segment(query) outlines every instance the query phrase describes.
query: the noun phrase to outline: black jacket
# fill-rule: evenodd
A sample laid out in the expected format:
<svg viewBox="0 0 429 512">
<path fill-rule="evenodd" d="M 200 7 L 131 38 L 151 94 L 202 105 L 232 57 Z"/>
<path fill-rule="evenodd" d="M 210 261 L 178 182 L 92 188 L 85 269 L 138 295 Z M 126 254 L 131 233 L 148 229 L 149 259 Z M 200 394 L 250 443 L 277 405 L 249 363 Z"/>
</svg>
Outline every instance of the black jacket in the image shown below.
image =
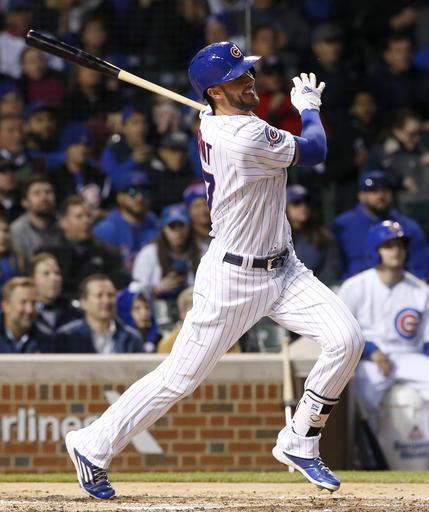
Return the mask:
<svg viewBox="0 0 429 512">
<path fill-rule="evenodd" d="M 34 323 L 26 335 L 25 335 L 17 342 L 9 337 L 4 325 L 4 317 L 1 313 L 0 320 L 0 353 L 46 353 L 55 352 L 55 338 L 43 332 L 38 328 L 36 323 Z"/>
</svg>

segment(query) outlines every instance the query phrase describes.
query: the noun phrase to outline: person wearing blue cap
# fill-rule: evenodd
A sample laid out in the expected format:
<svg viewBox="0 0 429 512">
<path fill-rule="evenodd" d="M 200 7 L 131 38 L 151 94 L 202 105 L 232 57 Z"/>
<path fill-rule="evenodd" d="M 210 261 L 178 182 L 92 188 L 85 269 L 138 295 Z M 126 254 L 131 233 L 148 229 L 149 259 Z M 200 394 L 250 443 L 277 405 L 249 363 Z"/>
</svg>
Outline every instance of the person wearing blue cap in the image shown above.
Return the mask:
<svg viewBox="0 0 429 512">
<path fill-rule="evenodd" d="M 207 252 L 211 239 L 209 235 L 211 228 L 211 220 L 207 200 L 205 184 L 202 182 L 199 182 L 190 184 L 185 190 L 183 196 L 184 201 L 187 208 L 196 242 L 200 250 L 202 256 Z"/>
<path fill-rule="evenodd" d="M 55 189 L 58 203 L 60 207 L 68 196 L 77 194 L 84 198 L 94 211 L 96 217 L 100 209 L 106 208 L 112 203 L 112 188 L 110 179 L 95 166 L 90 154 L 90 134 L 88 128 L 84 123 L 72 122 L 67 125 L 61 137 L 59 147 L 60 151 L 64 152 L 64 162 L 57 167 L 53 169 L 50 175 Z"/>
<path fill-rule="evenodd" d="M 133 272 L 133 279 L 139 282 L 151 295 L 154 299 L 163 301 L 167 306 L 168 311 L 166 323 L 176 322 L 176 298 L 183 289 L 193 284 L 195 274 L 200 258 L 200 252 L 193 239 L 190 227 L 190 220 L 186 208 L 183 204 L 174 204 L 166 207 L 162 210 L 160 218 L 161 233 L 154 243 L 147 245 L 138 253 L 134 263 Z"/>
<path fill-rule="evenodd" d="M 340 249 L 342 261 L 342 268 L 341 279 L 343 280 L 366 269 L 367 263 L 364 241 L 371 226 L 388 219 L 399 222 L 402 226 L 410 241 L 408 249 L 409 255 L 406 266 L 406 270 L 423 279 L 429 280 L 429 247 L 422 229 L 416 221 L 398 212 L 393 206 L 394 196 L 394 184 L 389 174 L 382 170 L 370 170 L 361 174 L 359 182 L 358 205 L 353 209 L 345 212 L 334 219 L 331 229 L 337 240 Z"/>
<path fill-rule="evenodd" d="M 147 171 L 152 149 L 147 141 L 148 126 L 146 118 L 142 112 L 132 105 L 128 105 L 122 108 L 121 114 L 122 124 L 119 140 L 115 139 L 111 144 L 104 148 L 101 156 L 100 165 L 103 172 L 111 178 L 114 187 L 116 188 L 121 176 L 130 171 L 146 172 Z"/>
<path fill-rule="evenodd" d="M 147 177 L 141 172 L 128 172 L 118 183 L 116 198 L 117 207 L 112 210 L 107 216 L 96 225 L 93 231 L 94 237 L 118 249 L 127 268 L 131 270 L 136 256 L 142 247 L 153 241 L 159 233 L 158 220 L 155 214 L 150 211 L 150 191 Z"/>
</svg>

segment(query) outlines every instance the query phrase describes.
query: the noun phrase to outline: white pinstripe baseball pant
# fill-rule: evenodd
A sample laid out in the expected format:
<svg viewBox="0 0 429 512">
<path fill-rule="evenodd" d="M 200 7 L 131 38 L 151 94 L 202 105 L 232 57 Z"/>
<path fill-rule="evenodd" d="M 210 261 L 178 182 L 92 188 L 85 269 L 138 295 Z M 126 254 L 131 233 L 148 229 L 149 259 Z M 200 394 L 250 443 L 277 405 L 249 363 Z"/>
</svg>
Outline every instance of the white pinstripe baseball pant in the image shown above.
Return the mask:
<svg viewBox="0 0 429 512">
<path fill-rule="evenodd" d="M 186 317 L 184 324 L 169 356 L 154 370 L 132 385 L 92 425 L 80 430 L 76 448 L 97 466 L 107 469 L 113 457 L 121 451 L 138 432 L 148 428 L 176 402 L 192 392 L 211 371 L 222 356 L 239 338 L 263 316 L 268 316 L 285 327 L 320 343 L 322 352 L 306 381 L 306 387 L 323 397 L 337 398 L 352 375 L 361 355 L 363 340 L 357 323 L 343 302 L 314 276 L 292 253 L 287 262 L 281 269 L 269 272 L 263 269 L 251 269 L 251 258 L 245 257 L 242 267 L 222 262 L 225 251 L 213 240 L 207 253 L 202 259 L 195 279 L 193 308 Z M 303 457 L 312 457 L 318 455 L 318 438 L 302 438 L 289 432 L 285 444 L 291 454 Z"/>
</svg>

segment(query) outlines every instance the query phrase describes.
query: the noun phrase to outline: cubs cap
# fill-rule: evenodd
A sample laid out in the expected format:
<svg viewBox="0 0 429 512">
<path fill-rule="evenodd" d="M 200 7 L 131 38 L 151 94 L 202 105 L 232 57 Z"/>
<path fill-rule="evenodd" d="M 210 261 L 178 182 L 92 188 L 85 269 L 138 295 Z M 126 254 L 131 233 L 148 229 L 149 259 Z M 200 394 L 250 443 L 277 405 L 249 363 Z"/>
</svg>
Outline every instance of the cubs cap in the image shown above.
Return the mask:
<svg viewBox="0 0 429 512">
<path fill-rule="evenodd" d="M 386 171 L 380 170 L 371 170 L 365 172 L 361 174 L 359 181 L 359 191 L 368 191 L 384 189 L 394 189 L 395 187 L 392 179 Z"/>
<path fill-rule="evenodd" d="M 161 213 L 160 220 L 161 228 L 173 222 L 181 222 L 186 225 L 190 224 L 189 223 L 189 219 L 186 208 L 183 204 L 174 204 L 167 206 L 163 209 Z"/>
</svg>

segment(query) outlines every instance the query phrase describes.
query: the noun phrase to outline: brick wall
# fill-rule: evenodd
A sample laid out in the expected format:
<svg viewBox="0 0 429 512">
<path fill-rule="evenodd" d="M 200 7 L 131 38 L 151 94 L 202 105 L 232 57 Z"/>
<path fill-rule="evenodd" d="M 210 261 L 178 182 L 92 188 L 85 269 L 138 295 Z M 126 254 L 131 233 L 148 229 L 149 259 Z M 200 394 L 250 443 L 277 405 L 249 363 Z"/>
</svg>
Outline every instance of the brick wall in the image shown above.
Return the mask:
<svg viewBox="0 0 429 512">
<path fill-rule="evenodd" d="M 246 383 L 224 382 L 203 384 L 191 395 L 178 403 L 149 430 L 162 449 L 164 454 L 140 454 L 131 443 L 113 462 L 112 469 L 116 471 L 157 470 L 222 470 L 258 468 L 263 469 L 272 469 L 277 466 L 270 453 L 278 431 L 283 426 L 284 414 L 281 402 L 281 382 Z M 2 420 L 2 427 L 0 447 L 0 472 L 42 472 L 62 471 L 71 467 L 65 449 L 61 430 L 68 428 L 62 423 L 67 419 L 67 426 L 75 426 L 74 417 L 83 422 L 86 417 L 99 415 L 109 405 L 103 393 L 112 389 L 121 392 L 126 388 L 123 383 L 95 383 L 64 384 L 47 382 L 35 384 L 2 384 L 1 389 L 0 413 Z M 54 426 L 45 419 L 49 416 L 55 417 L 59 424 Z M 16 422 L 9 425 L 12 416 L 16 416 Z M 46 434 L 46 441 L 39 440 Z"/>
</svg>

